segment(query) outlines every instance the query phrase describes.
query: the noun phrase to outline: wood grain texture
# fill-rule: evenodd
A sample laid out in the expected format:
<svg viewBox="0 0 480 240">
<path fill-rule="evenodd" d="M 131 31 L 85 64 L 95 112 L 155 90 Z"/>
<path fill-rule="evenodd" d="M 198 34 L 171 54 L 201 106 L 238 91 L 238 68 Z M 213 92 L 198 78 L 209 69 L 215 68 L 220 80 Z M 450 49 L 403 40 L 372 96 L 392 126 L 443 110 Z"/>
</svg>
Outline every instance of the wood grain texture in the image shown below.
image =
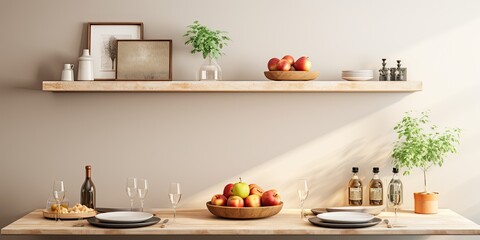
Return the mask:
<svg viewBox="0 0 480 240">
<path fill-rule="evenodd" d="M 413 92 L 422 90 L 422 82 L 416 81 L 388 81 L 383 82 L 377 81 L 298 81 L 70 81 L 43 81 L 43 91 L 62 92 Z"/>
<path fill-rule="evenodd" d="M 172 224 L 167 224 L 165 228 L 160 228 L 159 224 L 143 228 L 121 229 L 115 229 L 99 228 L 88 225 L 84 227 L 72 227 L 79 221 L 63 221 L 56 223 L 52 220 L 43 218 L 41 209 L 30 213 L 1 230 L 1 234 L 10 235 L 480 235 L 480 226 L 473 222 L 450 210 L 441 209 L 438 214 L 430 215 L 415 214 L 411 211 L 401 211 L 398 216 L 398 223 L 406 226 L 401 228 L 387 228 L 386 224 L 382 223 L 369 228 L 345 229 L 324 228 L 315 226 L 306 221 L 300 220 L 300 209 L 283 209 L 279 214 L 265 219 L 245 220 L 235 220 L 219 218 L 209 213 L 207 209 L 178 209 L 176 222 Z M 172 209 L 154 209 L 150 211 L 160 218 L 172 218 Z M 377 217 L 393 219 L 393 212 L 383 212 Z"/>
</svg>

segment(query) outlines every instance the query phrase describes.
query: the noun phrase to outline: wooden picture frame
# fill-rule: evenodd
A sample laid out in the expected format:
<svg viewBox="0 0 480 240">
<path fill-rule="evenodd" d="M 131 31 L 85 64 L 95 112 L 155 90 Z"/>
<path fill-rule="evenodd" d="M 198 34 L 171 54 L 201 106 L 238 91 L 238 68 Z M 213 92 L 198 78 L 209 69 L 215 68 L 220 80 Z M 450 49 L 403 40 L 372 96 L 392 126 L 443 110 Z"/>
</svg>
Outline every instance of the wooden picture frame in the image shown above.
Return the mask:
<svg viewBox="0 0 480 240">
<path fill-rule="evenodd" d="M 172 81 L 172 40 L 117 40 L 117 57 L 116 80 L 157 81 Z"/>
<path fill-rule="evenodd" d="M 88 48 L 94 61 L 94 80 L 115 80 L 116 62 L 116 40 L 121 39 L 131 39 L 142 40 L 144 37 L 144 26 L 142 22 L 88 22 Z"/>
</svg>

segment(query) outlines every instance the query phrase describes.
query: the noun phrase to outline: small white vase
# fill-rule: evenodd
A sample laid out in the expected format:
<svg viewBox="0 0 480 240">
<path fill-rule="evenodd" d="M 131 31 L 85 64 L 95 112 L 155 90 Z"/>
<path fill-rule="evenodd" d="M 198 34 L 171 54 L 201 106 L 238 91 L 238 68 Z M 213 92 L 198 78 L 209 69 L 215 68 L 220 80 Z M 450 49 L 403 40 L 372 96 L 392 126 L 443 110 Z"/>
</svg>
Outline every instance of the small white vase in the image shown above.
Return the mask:
<svg viewBox="0 0 480 240">
<path fill-rule="evenodd" d="M 62 71 L 61 76 L 61 80 L 64 81 L 74 81 L 74 73 L 73 68 L 74 70 L 74 64 L 64 64 L 64 69 Z"/>
<path fill-rule="evenodd" d="M 204 63 L 201 66 L 197 73 L 197 80 L 203 81 L 204 79 L 205 81 L 212 80 L 222 80 L 222 72 L 221 68 L 218 64 L 215 59 L 210 56 L 209 57 L 205 59 Z"/>
<path fill-rule="evenodd" d="M 81 57 L 79 57 L 78 74 L 78 80 L 86 81 L 90 81 L 94 80 L 93 67 L 93 58 L 90 56 L 89 49 L 84 49 Z"/>
</svg>

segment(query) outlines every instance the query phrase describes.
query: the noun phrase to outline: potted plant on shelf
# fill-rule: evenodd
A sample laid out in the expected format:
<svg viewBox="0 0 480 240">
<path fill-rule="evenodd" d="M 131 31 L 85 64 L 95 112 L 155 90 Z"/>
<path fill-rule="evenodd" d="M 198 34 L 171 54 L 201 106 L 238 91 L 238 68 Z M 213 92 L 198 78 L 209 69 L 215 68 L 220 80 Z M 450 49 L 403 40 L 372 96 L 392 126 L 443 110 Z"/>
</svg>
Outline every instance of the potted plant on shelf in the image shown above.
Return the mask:
<svg viewBox="0 0 480 240">
<path fill-rule="evenodd" d="M 199 70 L 197 74 L 197 80 L 222 80 L 222 72 L 220 67 L 216 61 L 223 53 L 221 50 L 226 46 L 231 39 L 227 36 L 227 32 L 218 30 L 212 30 L 205 26 L 200 24 L 197 20 L 193 24 L 188 26 L 186 34 L 183 35 L 189 39 L 185 43 L 185 45 L 191 45 L 193 49 L 192 49 L 191 53 L 194 54 L 200 52 L 205 60 L 206 60 Z"/>
<path fill-rule="evenodd" d="M 419 117 L 412 116 L 411 112 L 407 112 L 401 121 L 394 128 L 398 135 L 398 138 L 394 146 L 392 156 L 394 165 L 401 168 L 406 168 L 403 175 L 409 175 L 412 168 L 419 168 L 423 171 L 424 181 L 424 192 L 414 192 L 415 206 L 415 213 L 437 213 L 438 207 L 438 193 L 429 191 L 427 183 L 427 171 L 433 166 L 442 166 L 445 158 L 448 153 L 457 153 L 456 145 L 459 144 L 459 139 L 461 130 L 459 128 L 447 129 L 441 132 L 435 124 L 430 126 L 429 116 L 428 112 L 422 112 Z"/>
</svg>

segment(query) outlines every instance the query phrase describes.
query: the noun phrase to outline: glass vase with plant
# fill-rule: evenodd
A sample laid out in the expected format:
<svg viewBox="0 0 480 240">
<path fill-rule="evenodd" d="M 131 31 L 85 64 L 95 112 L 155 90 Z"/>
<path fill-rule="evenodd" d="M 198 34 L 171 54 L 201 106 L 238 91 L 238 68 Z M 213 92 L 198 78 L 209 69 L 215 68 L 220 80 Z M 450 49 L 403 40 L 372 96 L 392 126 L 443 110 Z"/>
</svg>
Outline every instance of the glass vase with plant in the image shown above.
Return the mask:
<svg viewBox="0 0 480 240">
<path fill-rule="evenodd" d="M 197 21 L 193 21 L 195 22 L 187 27 L 187 32 L 183 35 L 189 39 L 185 43 L 185 45 L 191 45 L 193 49 L 191 51 L 192 54 L 198 53 L 202 53 L 203 58 L 206 60 L 198 72 L 197 76 L 197 80 L 222 80 L 222 72 L 220 67 L 217 63 L 216 60 L 223 54 L 222 50 L 224 46 L 228 45 L 228 43 L 231 39 L 227 36 L 227 32 L 218 30 L 212 30 L 205 26 L 206 25 L 202 25 Z"/>
<path fill-rule="evenodd" d="M 424 187 L 424 192 L 414 193 L 415 199 L 415 212 L 420 213 L 436 213 L 438 206 L 438 193 L 429 191 L 427 181 L 427 171 L 434 166 L 442 166 L 448 153 L 456 153 L 461 131 L 459 128 L 448 128 L 442 131 L 435 125 L 430 125 L 429 112 L 422 112 L 420 116 L 412 116 L 412 112 L 407 112 L 401 121 L 394 128 L 398 136 L 398 138 L 394 145 L 392 156 L 394 165 L 400 168 L 405 168 L 404 175 L 409 175 L 411 170 L 415 168 L 419 168 L 423 171 Z M 428 202 L 422 202 L 422 198 Z"/>
</svg>

